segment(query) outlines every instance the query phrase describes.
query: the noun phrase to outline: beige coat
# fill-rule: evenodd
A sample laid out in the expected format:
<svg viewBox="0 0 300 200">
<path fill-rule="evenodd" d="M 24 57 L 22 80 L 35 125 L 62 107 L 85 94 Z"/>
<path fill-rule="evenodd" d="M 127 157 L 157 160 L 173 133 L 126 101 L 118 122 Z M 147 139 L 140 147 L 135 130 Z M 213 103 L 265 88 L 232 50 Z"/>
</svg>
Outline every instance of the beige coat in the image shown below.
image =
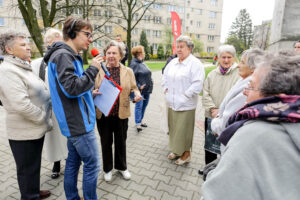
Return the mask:
<svg viewBox="0 0 300 200">
<path fill-rule="evenodd" d="M 204 83 L 203 96 L 202 102 L 205 109 L 205 117 L 212 117 L 210 111 L 211 109 L 215 108 L 219 108 L 224 98 L 228 92 L 237 81 L 241 78 L 238 73 L 238 71 L 237 64 L 233 64 L 233 65 L 228 71 L 225 75 L 222 75 L 219 69 L 220 68 L 217 68 L 209 73 Z"/>
<path fill-rule="evenodd" d="M 119 118 L 121 119 L 125 119 L 129 117 L 130 117 L 130 97 L 129 99 L 130 92 L 134 91 L 135 95 L 140 95 L 140 93 L 136 85 L 136 82 L 134 74 L 131 68 L 129 68 L 121 64 L 120 65 L 120 85 L 122 88 L 122 90 L 119 97 Z M 101 84 L 105 74 L 103 70 L 100 70 L 96 78 L 95 83 L 95 89 L 99 88 Z M 102 112 L 96 108 L 96 115 L 97 119 L 100 119 L 102 115 Z"/>
<path fill-rule="evenodd" d="M 44 82 L 32 72 L 30 65 L 15 59 L 11 56 L 6 56 L 3 63 L 0 66 L 0 98 L 6 111 L 6 126 L 8 139 L 15 140 L 33 140 L 38 139 L 44 136 L 46 132 L 52 128 L 51 113 L 51 101 L 49 92 Z"/>
</svg>

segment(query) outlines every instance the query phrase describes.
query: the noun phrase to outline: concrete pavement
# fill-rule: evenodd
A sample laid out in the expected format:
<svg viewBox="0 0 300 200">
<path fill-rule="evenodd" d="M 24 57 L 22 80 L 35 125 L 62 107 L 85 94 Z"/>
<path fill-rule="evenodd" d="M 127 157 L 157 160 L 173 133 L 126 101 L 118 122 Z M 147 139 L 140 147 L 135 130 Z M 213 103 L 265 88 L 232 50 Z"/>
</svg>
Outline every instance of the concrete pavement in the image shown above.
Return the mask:
<svg viewBox="0 0 300 200">
<path fill-rule="evenodd" d="M 200 199 L 201 193 L 202 177 L 198 175 L 197 171 L 204 166 L 204 159 L 203 144 L 204 136 L 200 129 L 195 128 L 191 163 L 181 166 L 174 165 L 174 161 L 168 160 L 167 156 L 169 152 L 168 147 L 168 135 L 160 131 L 161 115 L 163 111 L 161 107 L 164 101 L 161 86 L 161 72 L 153 72 L 154 86 L 154 90 L 149 103 L 145 116 L 145 122 L 150 126 L 137 134 L 134 123 L 134 115 L 133 113 L 134 105 L 131 105 L 132 115 L 129 120 L 129 126 L 127 142 L 127 158 L 128 168 L 132 175 L 132 179 L 128 181 L 124 180 L 118 172 L 113 172 L 113 179 L 110 183 L 106 183 L 103 179 L 103 174 L 102 169 L 99 177 L 97 191 L 99 199 L 108 199 L 106 200 L 123 199 L 141 200 L 148 199 L 164 199 L 168 200 L 179 199 Z M 4 118 L 5 112 L 2 106 L 0 108 L 0 199 L 10 200 L 20 199 L 20 195 L 16 177 L 16 170 L 15 163 L 6 136 Z M 46 189 L 50 190 L 52 194 L 47 200 L 55 199 L 64 200 L 65 198 L 63 186 L 63 174 L 56 180 L 51 179 L 51 174 L 52 164 L 43 159 L 41 173 L 41 189 Z M 198 122 L 203 120 L 203 111 L 201 108 L 201 103 L 199 100 L 196 117 Z M 82 197 L 82 168 L 79 176 L 78 187 Z M 62 174 L 64 170 L 64 162 L 62 162 Z M 100 140 L 98 134 L 97 135 L 100 146 Z"/>
</svg>

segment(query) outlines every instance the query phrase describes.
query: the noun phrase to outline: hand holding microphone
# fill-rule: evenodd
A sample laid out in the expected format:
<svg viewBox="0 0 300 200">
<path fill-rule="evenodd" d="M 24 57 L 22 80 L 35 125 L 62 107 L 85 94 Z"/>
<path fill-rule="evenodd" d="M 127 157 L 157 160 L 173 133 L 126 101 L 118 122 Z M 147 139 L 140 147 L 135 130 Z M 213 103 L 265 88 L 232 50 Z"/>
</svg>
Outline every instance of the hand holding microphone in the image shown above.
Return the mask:
<svg viewBox="0 0 300 200">
<path fill-rule="evenodd" d="M 105 57 L 100 55 L 98 50 L 94 48 L 94 49 L 91 50 L 91 53 L 94 58 L 92 61 L 92 66 L 93 64 L 94 66 L 93 62 L 96 62 L 97 64 L 98 65 L 94 65 L 97 66 L 97 68 L 99 64 L 99 68 L 101 66 L 101 67 L 105 73 L 107 77 L 110 77 L 110 75 L 106 67 L 103 62 L 105 61 Z M 101 70 L 100 69 L 100 68 L 97 69 Z"/>
</svg>

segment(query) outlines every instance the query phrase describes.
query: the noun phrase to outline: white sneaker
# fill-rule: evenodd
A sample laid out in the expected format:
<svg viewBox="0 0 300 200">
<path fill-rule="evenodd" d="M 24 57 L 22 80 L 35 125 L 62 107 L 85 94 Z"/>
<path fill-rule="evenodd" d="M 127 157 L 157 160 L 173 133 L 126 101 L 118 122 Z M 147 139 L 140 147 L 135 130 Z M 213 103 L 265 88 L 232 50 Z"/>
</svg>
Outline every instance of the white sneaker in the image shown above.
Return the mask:
<svg viewBox="0 0 300 200">
<path fill-rule="evenodd" d="M 112 179 L 112 171 L 111 171 L 107 173 L 104 173 L 104 179 L 106 182 L 110 182 Z"/>
<path fill-rule="evenodd" d="M 122 175 L 124 179 L 129 180 L 131 177 L 131 175 L 129 171 L 127 170 L 123 171 L 119 171 Z"/>
</svg>

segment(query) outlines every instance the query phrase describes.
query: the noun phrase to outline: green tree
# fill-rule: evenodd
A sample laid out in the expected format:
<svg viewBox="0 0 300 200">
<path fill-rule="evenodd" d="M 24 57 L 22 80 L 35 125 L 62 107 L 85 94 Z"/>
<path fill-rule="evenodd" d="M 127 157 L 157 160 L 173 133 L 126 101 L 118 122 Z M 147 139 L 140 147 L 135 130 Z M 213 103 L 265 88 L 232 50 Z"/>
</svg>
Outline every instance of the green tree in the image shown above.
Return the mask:
<svg viewBox="0 0 300 200">
<path fill-rule="evenodd" d="M 163 45 L 161 44 L 159 44 L 157 51 L 158 60 L 159 59 L 163 59 L 165 57 Z"/>
<path fill-rule="evenodd" d="M 253 37 L 253 32 L 252 21 L 249 14 L 246 9 L 242 9 L 239 13 L 235 20 L 232 24 L 231 29 L 229 35 L 230 39 L 229 42 L 233 40 L 235 42 L 231 45 L 238 45 L 238 46 L 234 46 L 238 49 L 237 51 L 238 53 L 242 53 L 242 51 L 250 48 L 252 43 Z M 239 46 L 239 44 L 240 43 L 235 41 L 235 38 L 236 39 L 240 41 L 242 45 Z M 240 50 L 239 47 L 243 49 L 240 51 Z M 226 44 L 230 44 L 232 43 L 228 43 Z"/>
<path fill-rule="evenodd" d="M 146 34 L 144 30 L 143 30 L 140 36 L 140 46 L 141 44 L 144 48 L 145 52 L 145 60 L 149 60 L 149 53 L 150 49 L 149 51 L 149 46 Z"/>
<path fill-rule="evenodd" d="M 240 40 L 234 35 L 232 35 L 227 38 L 225 43 L 228 44 L 230 44 L 234 46 L 236 50 L 239 55 L 246 49 L 244 45 L 241 40 Z"/>
<path fill-rule="evenodd" d="M 203 50 L 203 46 L 204 46 L 202 42 L 199 41 L 201 40 L 193 39 L 194 46 L 193 53 L 195 55 L 200 55 L 200 52 L 204 51 Z"/>
</svg>

